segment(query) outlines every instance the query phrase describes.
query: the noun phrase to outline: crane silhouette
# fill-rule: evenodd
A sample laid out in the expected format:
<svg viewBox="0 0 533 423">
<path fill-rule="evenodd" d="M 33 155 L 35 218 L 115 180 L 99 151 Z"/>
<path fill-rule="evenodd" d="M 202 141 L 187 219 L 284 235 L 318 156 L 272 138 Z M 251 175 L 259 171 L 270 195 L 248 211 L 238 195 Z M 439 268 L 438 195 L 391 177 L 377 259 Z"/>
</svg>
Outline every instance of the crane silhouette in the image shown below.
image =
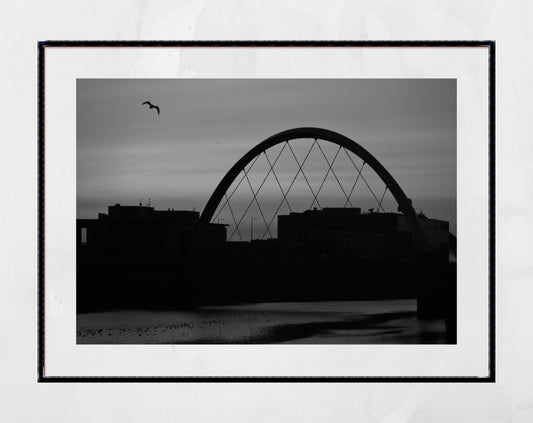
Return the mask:
<svg viewBox="0 0 533 423">
<path fill-rule="evenodd" d="M 160 113 L 160 110 L 158 106 L 157 105 L 153 105 L 150 101 L 146 101 L 142 103 L 142 105 L 147 104 L 148 104 L 150 109 L 156 109 L 159 116 Z"/>
</svg>

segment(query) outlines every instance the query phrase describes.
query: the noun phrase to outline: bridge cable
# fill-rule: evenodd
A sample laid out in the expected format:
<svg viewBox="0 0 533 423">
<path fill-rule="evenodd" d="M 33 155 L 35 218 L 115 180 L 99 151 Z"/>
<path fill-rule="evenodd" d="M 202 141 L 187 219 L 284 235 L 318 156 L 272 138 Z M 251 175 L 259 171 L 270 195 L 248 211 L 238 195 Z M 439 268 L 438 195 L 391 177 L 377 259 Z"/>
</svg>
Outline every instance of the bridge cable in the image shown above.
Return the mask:
<svg viewBox="0 0 533 423">
<path fill-rule="evenodd" d="M 377 203 L 379 204 L 379 201 L 371 188 L 363 175 L 361 173 L 361 176 L 363 180 L 373 196 Z M 356 170 L 360 170 L 354 162 L 350 155 L 346 152 L 346 153 L 348 156 L 353 165 L 356 169 Z"/>
<path fill-rule="evenodd" d="M 235 227 L 238 233 L 240 240 L 243 241 L 242 237 L 239 230 L 238 231 L 238 227 L 235 216 L 232 209 L 228 198 L 227 204 L 235 224 Z M 230 242 L 235 232 L 235 228 L 234 230 L 230 236 L 229 240 Z M 224 194 L 226 198 L 227 198 L 227 194 Z"/>
<path fill-rule="evenodd" d="M 317 197 L 318 195 L 322 189 L 325 182 L 326 181 L 328 176 L 331 169 L 331 166 L 327 171 L 321 183 L 317 192 Z M 314 201 L 313 202 L 310 207 L 313 205 Z M 320 144 L 319 147 L 320 149 Z M 318 145 L 318 142 L 317 143 Z M 336 157 L 335 158 L 336 160 Z M 326 161 L 327 163 L 327 160 Z M 329 165 L 329 162 L 328 163 Z M 317 201 L 318 203 L 318 200 Z"/>
<path fill-rule="evenodd" d="M 211 220 L 212 222 L 215 221 L 231 198 L 245 178 L 244 174 L 241 179 L 233 190 L 229 197 L 225 194 L 226 200 L 226 202 L 220 207 L 218 212 Z M 248 172 L 249 172 L 256 162 L 260 156 L 256 156 L 255 160 L 254 160 L 250 166 L 249 165 Z"/>
<path fill-rule="evenodd" d="M 268 228 L 272 224 L 276 216 L 288 194 L 300 172 L 300 168 L 294 177 L 291 182 L 281 201 L 273 215 L 273 216 L 269 223 Z M 314 143 L 313 143 L 310 148 L 302 162 L 302 166 L 305 164 L 314 145 Z M 285 143 L 288 144 L 290 149 L 290 147 L 289 140 Z M 266 233 L 266 229 L 263 235 L 263 237 Z"/>
<path fill-rule="evenodd" d="M 236 230 L 240 225 L 254 201 L 255 197 L 255 194 L 254 196 L 246 208 L 239 221 L 237 224 Z M 247 178 L 247 174 L 245 170 L 243 169 L 244 174 L 245 172 L 245 178 Z M 254 192 L 252 188 L 252 194 L 254 194 Z M 249 182 L 249 179 L 248 180 Z M 235 230 L 234 231 L 235 233 Z"/>
<path fill-rule="evenodd" d="M 351 197 L 351 196 L 361 175 L 361 173 L 366 163 L 367 162 L 363 162 L 363 163 L 358 173 L 358 175 L 351 189 L 349 194 L 348 195 L 350 199 Z M 348 200 L 344 205 L 345 208 L 348 203 Z"/>
<path fill-rule="evenodd" d="M 270 161 L 268 156 L 266 153 L 266 151 L 264 151 L 265 156 L 274 175 L 277 183 L 279 187 L 282 194 L 283 196 L 284 192 L 284 191 L 274 170 L 273 166 Z M 292 209 L 287 199 L 285 197 L 285 201 L 288 207 L 290 212 L 292 212 Z M 284 144 L 284 146 L 282 150 L 285 148 L 286 144 Z"/>
<path fill-rule="evenodd" d="M 268 176 L 268 173 L 267 175 L 256 192 L 254 192 L 252 185 L 247 173 L 245 171 L 246 178 L 247 180 L 253 195 L 252 202 L 255 200 L 265 225 L 267 225 L 267 223 L 260 205 L 258 200 L 257 199 L 257 194 L 263 185 L 266 180 Z M 269 232 L 269 233 L 272 238 L 272 235 L 270 231 Z"/>
<path fill-rule="evenodd" d="M 269 228 L 261 208 L 257 199 L 257 195 L 268 177 L 272 170 L 269 171 L 261 183 L 257 191 L 255 193 L 248 177 L 248 173 L 249 173 L 253 165 L 248 168 L 248 170 L 244 169 L 243 170 L 244 175 L 243 179 L 247 179 L 249 185 L 253 195 L 252 199 L 246 208 L 242 216 L 236 226 L 240 226 L 240 225 L 254 201 L 255 201 L 263 218 L 265 225 L 267 225 L 267 230 L 272 238 L 272 233 L 268 229 Z M 274 166 L 276 164 L 283 151 L 283 147 L 278 154 L 274 162 Z M 259 154 L 255 159 L 254 164 L 260 156 Z M 233 234 L 236 231 L 234 230 Z"/>
<path fill-rule="evenodd" d="M 312 206 L 316 200 L 317 205 L 321 208 L 322 208 L 310 184 L 308 179 L 303 171 L 302 166 L 303 168 L 303 162 L 301 166 L 292 148 L 289 143 L 289 148 L 291 151 L 296 162 L 299 167 L 299 172 L 300 170 L 311 192 L 315 199 L 311 205 Z M 314 142 L 311 147 L 312 149 L 315 144 L 317 144 L 317 140 L 316 138 Z"/>
<path fill-rule="evenodd" d="M 382 196 L 380 201 L 378 205 L 378 212 L 379 212 L 380 207 L 383 212 L 385 212 L 385 211 L 382 207 L 381 205 L 388 188 L 389 187 L 385 186 L 385 189 Z"/>
<path fill-rule="evenodd" d="M 352 208 L 353 208 L 353 206 L 348 197 L 337 176 L 332 167 L 337 158 L 340 151 L 342 147 L 340 145 L 339 147 L 331 163 L 330 163 L 325 154 L 319 143 L 318 144 L 319 148 L 325 160 L 329 167 L 329 169 L 324 180 L 324 183 L 329 173 L 329 171 L 331 171 L 340 187 L 344 195 Z M 322 184 L 321 186 L 320 190 L 322 188 Z M 318 193 L 317 191 L 317 197 L 318 195 L 319 191 Z"/>
</svg>

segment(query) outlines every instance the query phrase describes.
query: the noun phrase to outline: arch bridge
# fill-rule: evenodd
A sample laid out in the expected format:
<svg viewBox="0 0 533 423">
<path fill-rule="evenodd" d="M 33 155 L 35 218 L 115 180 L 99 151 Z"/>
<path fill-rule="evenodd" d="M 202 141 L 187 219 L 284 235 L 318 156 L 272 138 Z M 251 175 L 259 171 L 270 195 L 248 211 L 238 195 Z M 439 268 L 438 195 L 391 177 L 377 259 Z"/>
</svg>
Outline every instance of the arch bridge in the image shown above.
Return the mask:
<svg viewBox="0 0 533 423">
<path fill-rule="evenodd" d="M 233 231 L 238 232 L 246 212 L 252 204 L 256 203 L 266 227 L 265 234 L 270 232 L 270 227 L 283 202 L 290 206 L 287 197 L 298 175 L 302 174 L 313 197 L 313 203 L 319 204 L 318 197 L 329 174 L 333 174 L 346 198 L 345 206 L 351 205 L 351 196 L 356 184 L 361 178 L 365 182 L 376 202 L 378 212 L 382 207 L 382 202 L 387 190 L 391 193 L 398 205 L 397 210 L 402 212 L 411 228 L 414 241 L 420 253 L 430 253 L 429 243 L 410 201 L 395 179 L 377 159 L 358 143 L 343 135 L 327 129 L 308 127 L 303 127 L 283 131 L 272 136 L 259 143 L 240 158 L 231 168 L 222 179 L 210 197 L 201 215 L 201 221 L 205 223 L 216 221 L 218 214 L 215 214 L 218 208 L 219 212 L 225 207 L 229 208 L 235 226 Z M 258 188 L 254 189 L 250 182 L 249 173 L 258 158 L 263 155 L 266 159 L 269 167 L 267 177 L 272 172 L 282 195 L 280 205 L 270 220 L 265 217 L 260 206 L 257 196 L 263 185 L 266 178 Z M 326 175 L 318 189 L 313 189 L 304 172 L 303 167 L 313 148 L 318 148 L 324 157 L 327 167 Z M 297 166 L 297 172 L 290 185 L 284 189 L 276 175 L 274 167 L 281 154 L 286 148 L 291 152 Z M 241 173 L 243 174 L 238 182 L 237 187 L 246 180 L 252 192 L 252 197 L 246 210 L 240 219 L 235 215 L 231 207 L 230 200 L 236 189 L 229 191 Z M 341 150 L 349 157 L 353 167 L 355 178 L 355 182 L 350 190 L 345 190 L 341 184 L 333 168 L 334 163 Z M 364 165 L 370 167 L 379 177 L 385 185 L 385 190 L 381 196 L 374 193 L 362 174 Z M 312 145 L 303 159 L 298 159 L 293 150 L 294 143 L 302 140 L 313 140 Z M 334 159 L 328 159 L 319 141 L 331 143 L 338 147 Z M 282 149 L 275 159 L 271 160 L 265 152 L 274 146 L 282 144 Z M 354 154 L 362 160 L 362 166 L 358 166 L 348 153 Z"/>
</svg>

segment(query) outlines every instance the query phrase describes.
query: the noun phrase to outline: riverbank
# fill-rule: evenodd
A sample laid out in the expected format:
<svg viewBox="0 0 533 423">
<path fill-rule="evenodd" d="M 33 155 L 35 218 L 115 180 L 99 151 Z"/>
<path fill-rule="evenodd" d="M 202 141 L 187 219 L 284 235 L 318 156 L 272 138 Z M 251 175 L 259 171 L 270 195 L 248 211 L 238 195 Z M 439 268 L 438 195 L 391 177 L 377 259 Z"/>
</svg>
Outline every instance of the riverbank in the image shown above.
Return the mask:
<svg viewBox="0 0 533 423">
<path fill-rule="evenodd" d="M 145 310 L 109 311 L 77 315 L 77 344 L 273 344 L 284 343 L 307 344 L 429 344 L 445 343 L 446 326 L 443 319 L 418 320 L 416 316 L 416 300 L 412 299 L 397 300 L 264 303 L 223 306 L 206 306 L 188 310 L 176 310 L 154 311 Z"/>
</svg>

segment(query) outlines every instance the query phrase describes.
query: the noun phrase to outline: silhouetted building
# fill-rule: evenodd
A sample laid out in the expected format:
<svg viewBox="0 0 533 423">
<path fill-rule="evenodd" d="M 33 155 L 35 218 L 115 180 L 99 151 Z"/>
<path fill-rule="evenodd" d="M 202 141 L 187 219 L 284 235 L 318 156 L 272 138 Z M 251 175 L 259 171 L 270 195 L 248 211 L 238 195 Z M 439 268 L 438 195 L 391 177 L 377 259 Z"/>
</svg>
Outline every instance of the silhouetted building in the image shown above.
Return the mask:
<svg viewBox="0 0 533 423">
<path fill-rule="evenodd" d="M 284 241 L 292 241 L 312 246 L 325 252 L 332 251 L 342 251 L 356 258 L 385 260 L 391 262 L 405 261 L 410 262 L 416 261 L 416 250 L 413 242 L 411 229 L 404 215 L 396 213 L 361 213 L 361 208 L 325 208 L 321 210 L 309 210 L 299 213 L 292 212 L 288 215 L 278 215 L 278 239 Z M 425 233 L 439 260 L 448 261 L 449 239 L 449 233 L 448 222 L 428 218 L 420 214 L 419 221 Z"/>
<path fill-rule="evenodd" d="M 278 216 L 278 238 L 248 242 L 226 242 L 226 225 L 201 223 L 198 211 L 158 211 L 151 207 L 117 205 L 108 207 L 108 214 L 99 214 L 97 219 L 77 219 L 77 294 L 79 311 L 127 307 L 159 307 L 266 301 L 305 301 L 382 298 L 414 298 L 416 294 L 420 263 L 412 238 L 411 229 L 403 215 L 395 213 L 361 213 L 360 208 L 327 208 Z M 448 265 L 448 223 L 419 215 L 419 220 L 443 267 Z"/>
<path fill-rule="evenodd" d="M 77 306 L 78 312 L 103 309 L 131 307 L 164 307 L 192 301 L 196 296 L 197 285 L 193 283 L 194 279 L 193 275 L 198 274 L 198 270 L 191 262 L 192 255 L 205 266 L 226 244 L 226 226 L 219 224 L 205 224 L 200 221 L 198 211 L 156 211 L 153 207 L 116 205 L 108 207 L 108 214 L 99 213 L 98 219 L 77 219 Z"/>
<path fill-rule="evenodd" d="M 77 243 L 84 255 L 83 259 L 89 263 L 97 261 L 146 261 L 175 259 L 191 253 L 210 252 L 220 249 L 226 241 L 226 226 L 221 224 L 204 224 L 200 222 L 199 213 L 195 211 L 171 210 L 164 211 L 156 210 L 152 207 L 138 206 L 123 206 L 118 204 L 108 207 L 108 214 L 99 213 L 98 219 L 77 219 Z"/>
</svg>

